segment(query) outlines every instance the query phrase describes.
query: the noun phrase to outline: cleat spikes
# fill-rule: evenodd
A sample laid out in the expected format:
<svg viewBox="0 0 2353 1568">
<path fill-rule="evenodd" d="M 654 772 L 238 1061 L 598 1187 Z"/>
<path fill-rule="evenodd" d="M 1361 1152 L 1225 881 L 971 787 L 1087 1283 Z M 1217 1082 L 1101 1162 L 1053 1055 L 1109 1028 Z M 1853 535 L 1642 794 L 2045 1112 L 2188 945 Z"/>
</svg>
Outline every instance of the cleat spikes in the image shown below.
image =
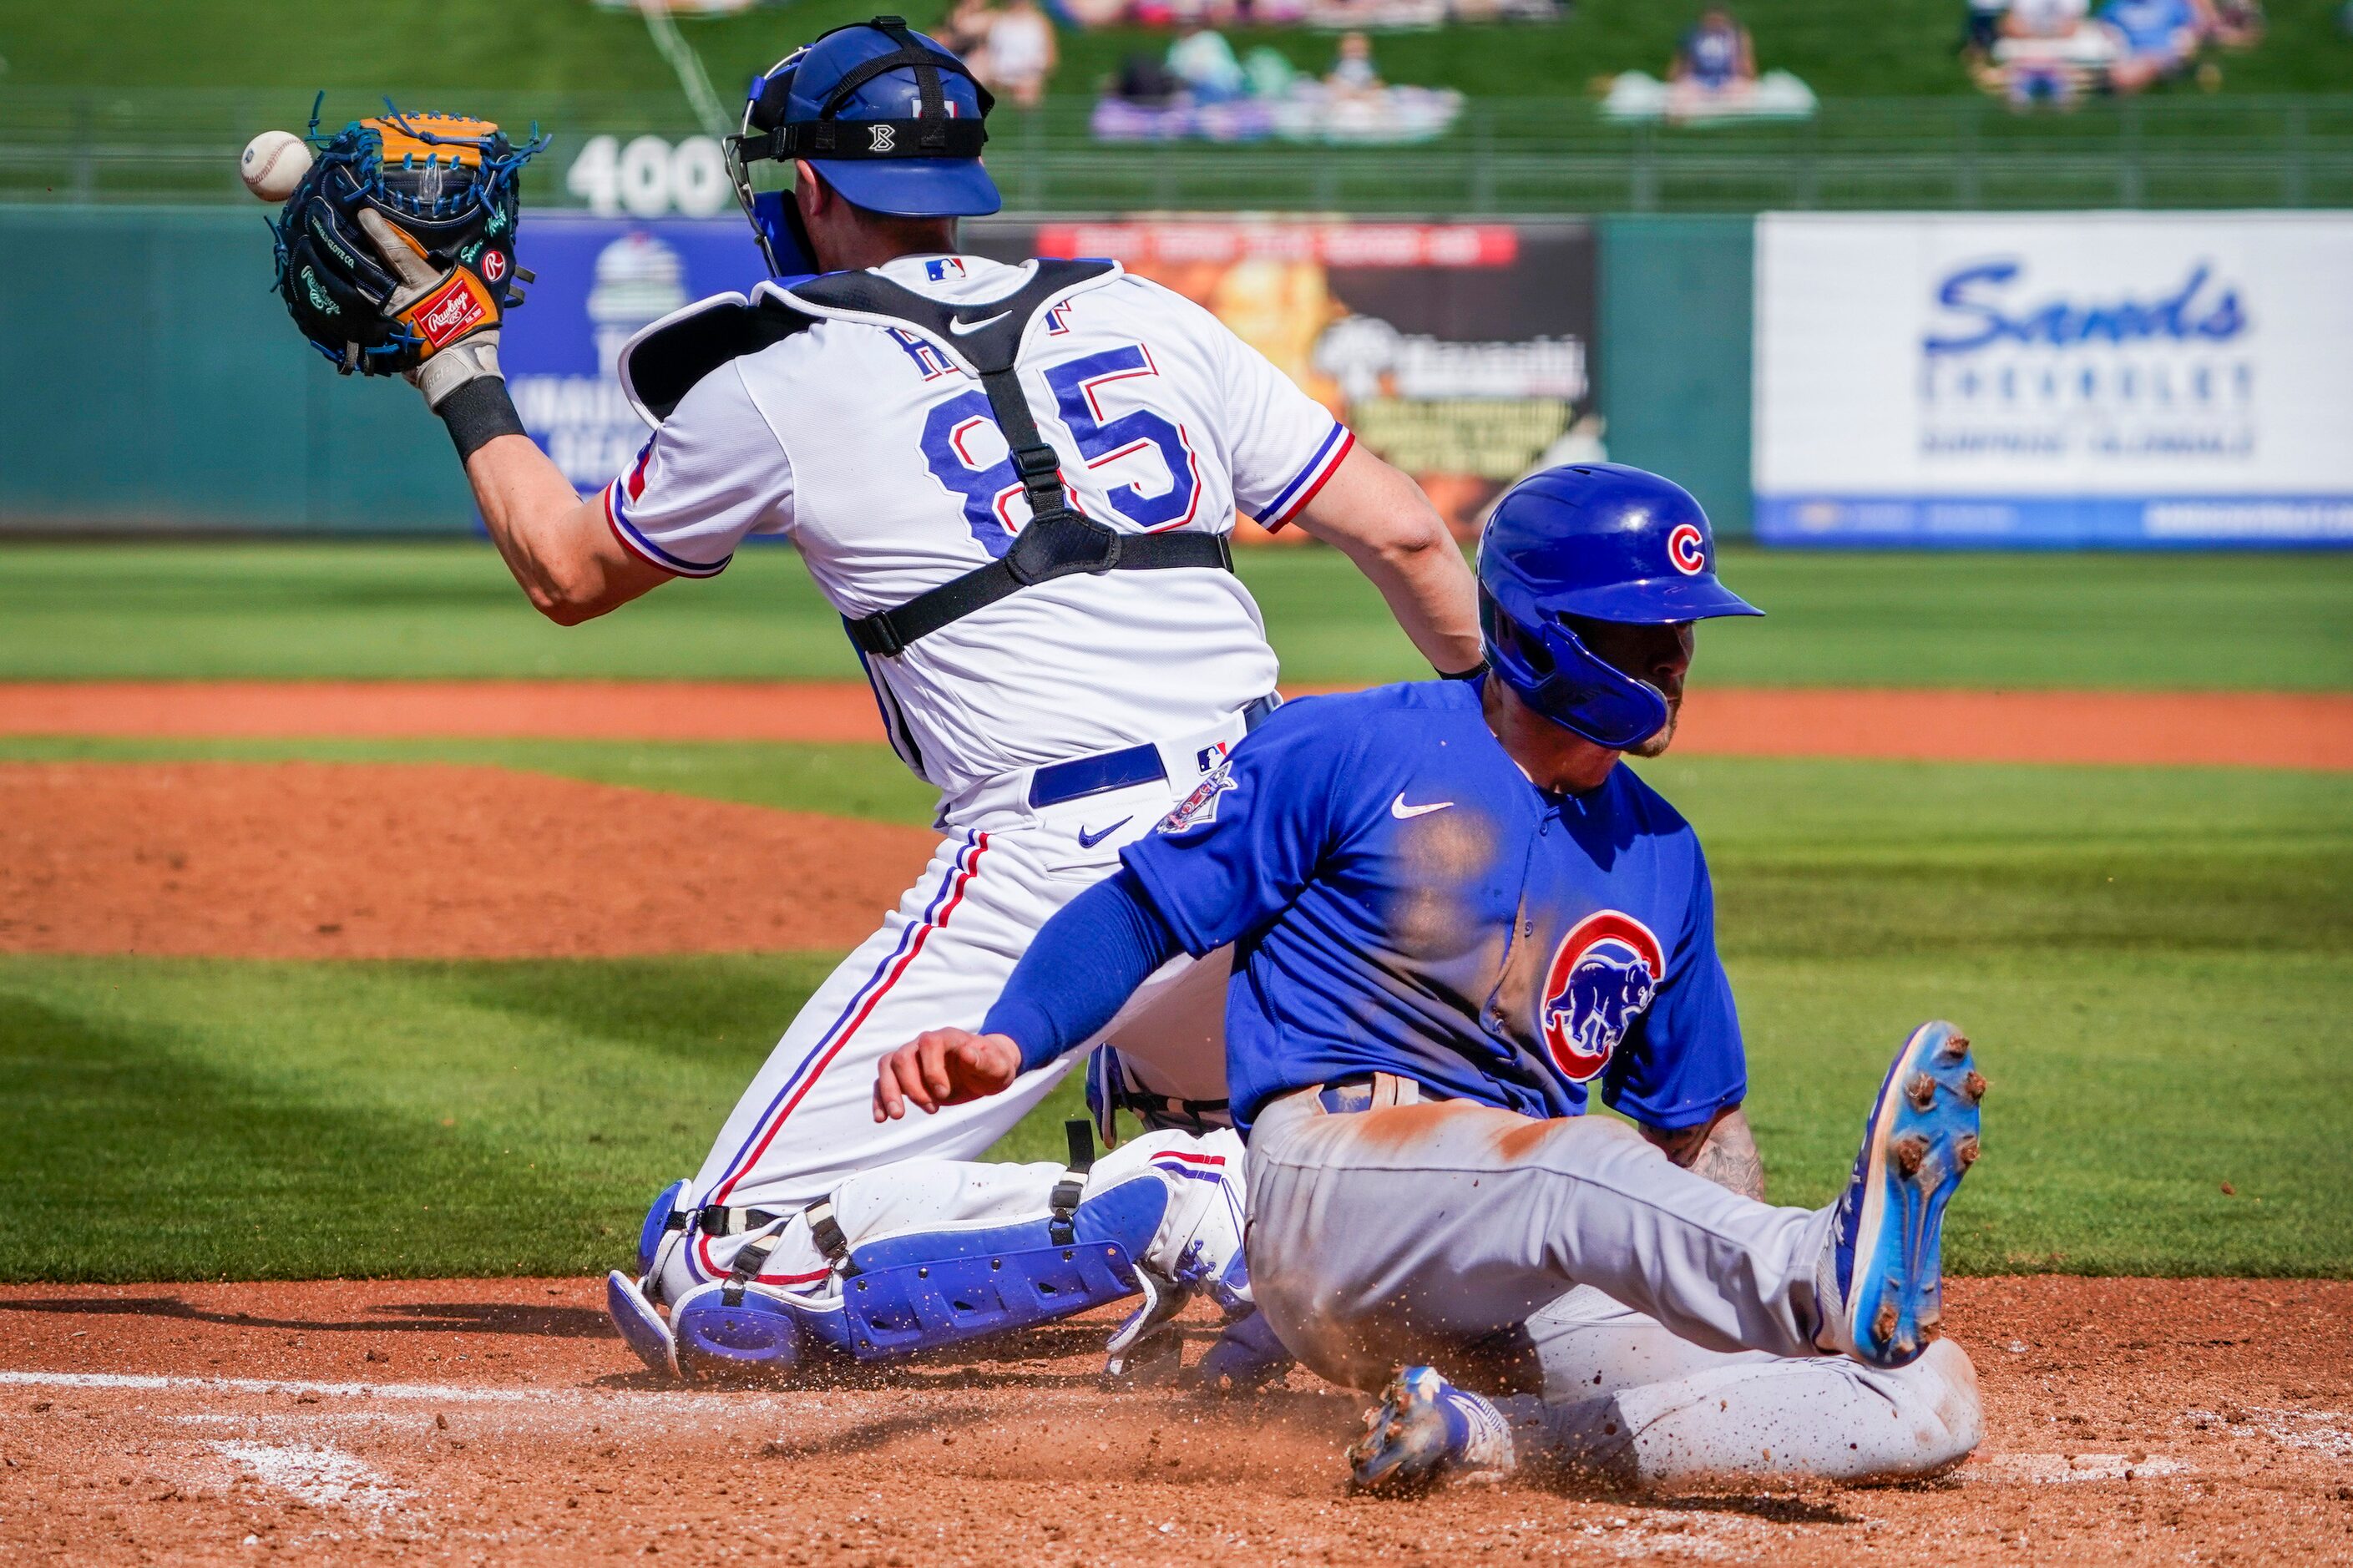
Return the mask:
<svg viewBox="0 0 2353 1568">
<path fill-rule="evenodd" d="M 1972 1069 L 1965 1079 L 1962 1089 L 1963 1098 L 1970 1106 L 1980 1103 L 1989 1087 L 1987 1079 L 1979 1073 Z"/>
<path fill-rule="evenodd" d="M 1965 1172 L 1978 1159 L 1980 1151 L 1978 1137 L 1973 1133 L 1957 1140 L 1954 1151 L 1956 1159 L 1961 1170 Z"/>
<path fill-rule="evenodd" d="M 1911 1177 L 1918 1172 L 1928 1152 L 1929 1141 L 1920 1134 L 1913 1133 L 1894 1140 L 1887 1147 L 1891 1167 L 1901 1176 Z"/>
<path fill-rule="evenodd" d="M 1925 1071 L 1915 1075 L 1905 1087 L 1906 1097 L 1915 1110 L 1925 1112 L 1932 1108 L 1936 1089 L 1936 1081 Z"/>
<path fill-rule="evenodd" d="M 1949 1036 L 1940 1049 L 1939 1056 L 1944 1062 L 1952 1063 L 1961 1061 L 1967 1055 L 1972 1043 L 1965 1035 L 1956 1032 Z"/>
</svg>

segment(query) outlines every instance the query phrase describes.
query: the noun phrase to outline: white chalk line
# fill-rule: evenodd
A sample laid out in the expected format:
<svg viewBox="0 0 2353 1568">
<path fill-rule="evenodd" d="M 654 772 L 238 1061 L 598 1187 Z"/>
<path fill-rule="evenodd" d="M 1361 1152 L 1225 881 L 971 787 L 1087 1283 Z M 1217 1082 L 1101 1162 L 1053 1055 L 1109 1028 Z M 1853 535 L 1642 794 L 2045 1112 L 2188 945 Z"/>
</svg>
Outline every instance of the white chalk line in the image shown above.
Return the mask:
<svg viewBox="0 0 2353 1568">
<path fill-rule="evenodd" d="M 871 1402 L 871 1395 L 838 1391 L 803 1394 L 601 1390 L 554 1387 L 359 1383 L 183 1375 L 0 1371 L 0 1385 L 46 1389 L 257 1395 L 311 1394 L 325 1398 L 378 1399 L 458 1405 L 531 1404 L 702 1414 L 805 1413 L 812 1408 L 845 1413 Z"/>
<path fill-rule="evenodd" d="M 2180 1460 L 2160 1456 L 2144 1456 L 2138 1458 L 2124 1454 L 2079 1452 L 2074 1454 L 2026 1452 L 1979 1456 L 1960 1472 L 1963 1479 L 2047 1484 L 2144 1479 L 2183 1473 L 2190 1468 Z"/>
<path fill-rule="evenodd" d="M 211 1442 L 209 1447 L 263 1482 L 315 1506 L 355 1509 L 380 1515 L 400 1509 L 413 1499 L 414 1494 L 355 1457 L 333 1447 L 314 1443 L 278 1443 L 245 1440 Z"/>
</svg>

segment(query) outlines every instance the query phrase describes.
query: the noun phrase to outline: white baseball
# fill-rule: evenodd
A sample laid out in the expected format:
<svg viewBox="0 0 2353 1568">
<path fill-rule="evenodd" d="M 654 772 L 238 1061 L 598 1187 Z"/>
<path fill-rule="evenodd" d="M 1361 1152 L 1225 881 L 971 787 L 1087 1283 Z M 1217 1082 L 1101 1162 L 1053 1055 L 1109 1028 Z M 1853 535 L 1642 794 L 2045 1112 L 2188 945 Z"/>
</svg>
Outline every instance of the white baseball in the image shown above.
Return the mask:
<svg viewBox="0 0 2353 1568">
<path fill-rule="evenodd" d="M 291 195 L 313 161 L 310 148 L 301 138 L 285 131 L 273 131 L 259 132 L 244 149 L 239 164 L 240 176 L 248 190 L 258 198 L 267 202 L 282 203 Z"/>
</svg>

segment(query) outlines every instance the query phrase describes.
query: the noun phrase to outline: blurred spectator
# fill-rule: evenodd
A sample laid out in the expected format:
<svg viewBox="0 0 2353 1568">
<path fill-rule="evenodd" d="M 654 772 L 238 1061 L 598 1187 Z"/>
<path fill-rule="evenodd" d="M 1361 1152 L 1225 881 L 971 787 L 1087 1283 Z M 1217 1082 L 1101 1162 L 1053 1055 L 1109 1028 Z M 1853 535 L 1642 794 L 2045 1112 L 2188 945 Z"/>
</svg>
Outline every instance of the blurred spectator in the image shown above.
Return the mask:
<svg viewBox="0 0 2353 1568">
<path fill-rule="evenodd" d="M 2099 20 L 2116 39 L 2117 56 L 2108 68 L 2108 80 L 2116 92 L 2134 93 L 2180 74 L 2194 59 L 2203 37 L 2206 20 L 2195 0 L 2109 0 L 2099 14 Z"/>
<path fill-rule="evenodd" d="M 986 62 L 982 58 L 992 16 L 987 0 L 956 0 L 936 34 L 940 41 L 966 63 L 976 75 L 986 77 Z"/>
<path fill-rule="evenodd" d="M 1753 45 L 1749 33 L 1734 18 L 1728 7 L 1720 3 L 1710 5 L 1694 26 L 1683 36 L 1669 70 L 1669 84 L 1674 102 L 1670 114 L 1687 118 L 1746 99 L 1757 80 Z"/>
<path fill-rule="evenodd" d="M 1231 47 L 1221 34 L 1205 26 L 1197 15 L 1180 23 L 1178 37 L 1171 44 L 1166 59 L 1167 68 L 1190 92 L 1198 104 L 1213 104 L 1229 101 L 1245 95 L 1246 76 Z"/>
<path fill-rule="evenodd" d="M 2116 51 L 2110 34 L 2088 21 L 2086 0 L 2014 0 L 2004 19 L 1995 56 L 2001 65 L 2001 80 L 2011 106 L 2022 109 L 2044 101 L 2069 108 Z"/>
<path fill-rule="evenodd" d="M 1041 101 L 1046 81 L 1059 59 L 1054 28 L 1034 0 L 1011 0 L 989 19 L 986 37 L 987 77 L 1019 108 L 1034 108 Z"/>
<path fill-rule="evenodd" d="M 2010 6 L 2010 0 L 1968 0 L 1959 50 L 1973 67 L 1989 66 Z"/>
<path fill-rule="evenodd" d="M 1380 94 L 1384 85 L 1375 64 L 1370 41 L 1362 32 L 1350 32 L 1339 37 L 1335 63 L 1324 80 L 1335 97 L 1370 98 Z"/>
<path fill-rule="evenodd" d="M 1165 108 L 1176 100 L 1183 89 L 1183 84 L 1157 58 L 1139 53 L 1126 56 L 1112 90 L 1114 97 L 1128 103 L 1149 108 Z"/>
<path fill-rule="evenodd" d="M 2260 0 L 2212 0 L 2210 35 L 2214 42 L 2227 48 L 2251 47 L 2261 42 L 2264 31 L 2265 20 Z M 2353 15 L 2353 8 L 2348 8 L 2348 15 Z"/>
</svg>

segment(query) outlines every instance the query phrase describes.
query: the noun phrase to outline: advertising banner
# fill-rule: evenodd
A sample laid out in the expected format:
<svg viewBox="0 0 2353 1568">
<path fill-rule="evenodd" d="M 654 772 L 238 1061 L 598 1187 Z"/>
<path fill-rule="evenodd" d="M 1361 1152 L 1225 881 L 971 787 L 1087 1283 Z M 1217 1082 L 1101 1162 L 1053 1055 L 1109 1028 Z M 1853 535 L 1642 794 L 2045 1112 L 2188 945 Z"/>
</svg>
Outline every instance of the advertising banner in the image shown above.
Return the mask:
<svg viewBox="0 0 2353 1568">
<path fill-rule="evenodd" d="M 1538 466 L 1603 457 L 1594 409 L 1595 245 L 1584 225 L 1504 225 L 1189 218 L 1130 222 L 967 223 L 963 242 L 970 251 L 1011 261 L 1035 255 L 1110 258 L 1207 307 L 1342 419 L 1370 449 L 1414 476 L 1459 533 L 1474 531 L 1486 506 L 1513 480 Z M 1236 538 L 1264 537 L 1244 523 Z"/>
<path fill-rule="evenodd" d="M 1208 307 L 1348 424 L 1368 447 L 1415 476 L 1458 531 L 1474 531 L 1487 504 L 1520 474 L 1556 462 L 1602 458 L 1590 369 L 1595 315 L 1595 247 L 1585 226 L 1185 220 L 1102 224 L 968 222 L 962 239 L 967 251 L 1016 262 L 1034 255 L 1109 256 Z M 582 490 L 602 485 L 627 468 L 647 436 L 614 376 L 617 350 L 639 328 L 699 297 L 751 288 L 765 273 L 746 226 L 735 218 L 628 220 L 556 214 L 533 216 L 521 233 L 520 260 L 538 276 L 502 331 L 501 362 L 524 426 Z M 1237 537 L 1266 537 L 1246 522 Z"/>
<path fill-rule="evenodd" d="M 2183 546 L 2353 544 L 2353 216 L 2280 212 L 2187 214 L 1768 215 L 1758 221 L 1753 467 L 1758 534 L 1772 542 L 1835 544 Z"/>
<path fill-rule="evenodd" d="M 767 274 L 748 226 L 741 218 L 624 220 L 536 212 L 527 218 L 518 234 L 518 262 L 536 273 L 524 307 L 507 315 L 501 335 L 501 362 L 524 428 L 583 492 L 603 486 L 626 468 L 646 439 L 649 430 L 623 396 L 614 370 L 619 348 L 638 330 L 692 300 L 728 290 L 747 291 Z"/>
</svg>

